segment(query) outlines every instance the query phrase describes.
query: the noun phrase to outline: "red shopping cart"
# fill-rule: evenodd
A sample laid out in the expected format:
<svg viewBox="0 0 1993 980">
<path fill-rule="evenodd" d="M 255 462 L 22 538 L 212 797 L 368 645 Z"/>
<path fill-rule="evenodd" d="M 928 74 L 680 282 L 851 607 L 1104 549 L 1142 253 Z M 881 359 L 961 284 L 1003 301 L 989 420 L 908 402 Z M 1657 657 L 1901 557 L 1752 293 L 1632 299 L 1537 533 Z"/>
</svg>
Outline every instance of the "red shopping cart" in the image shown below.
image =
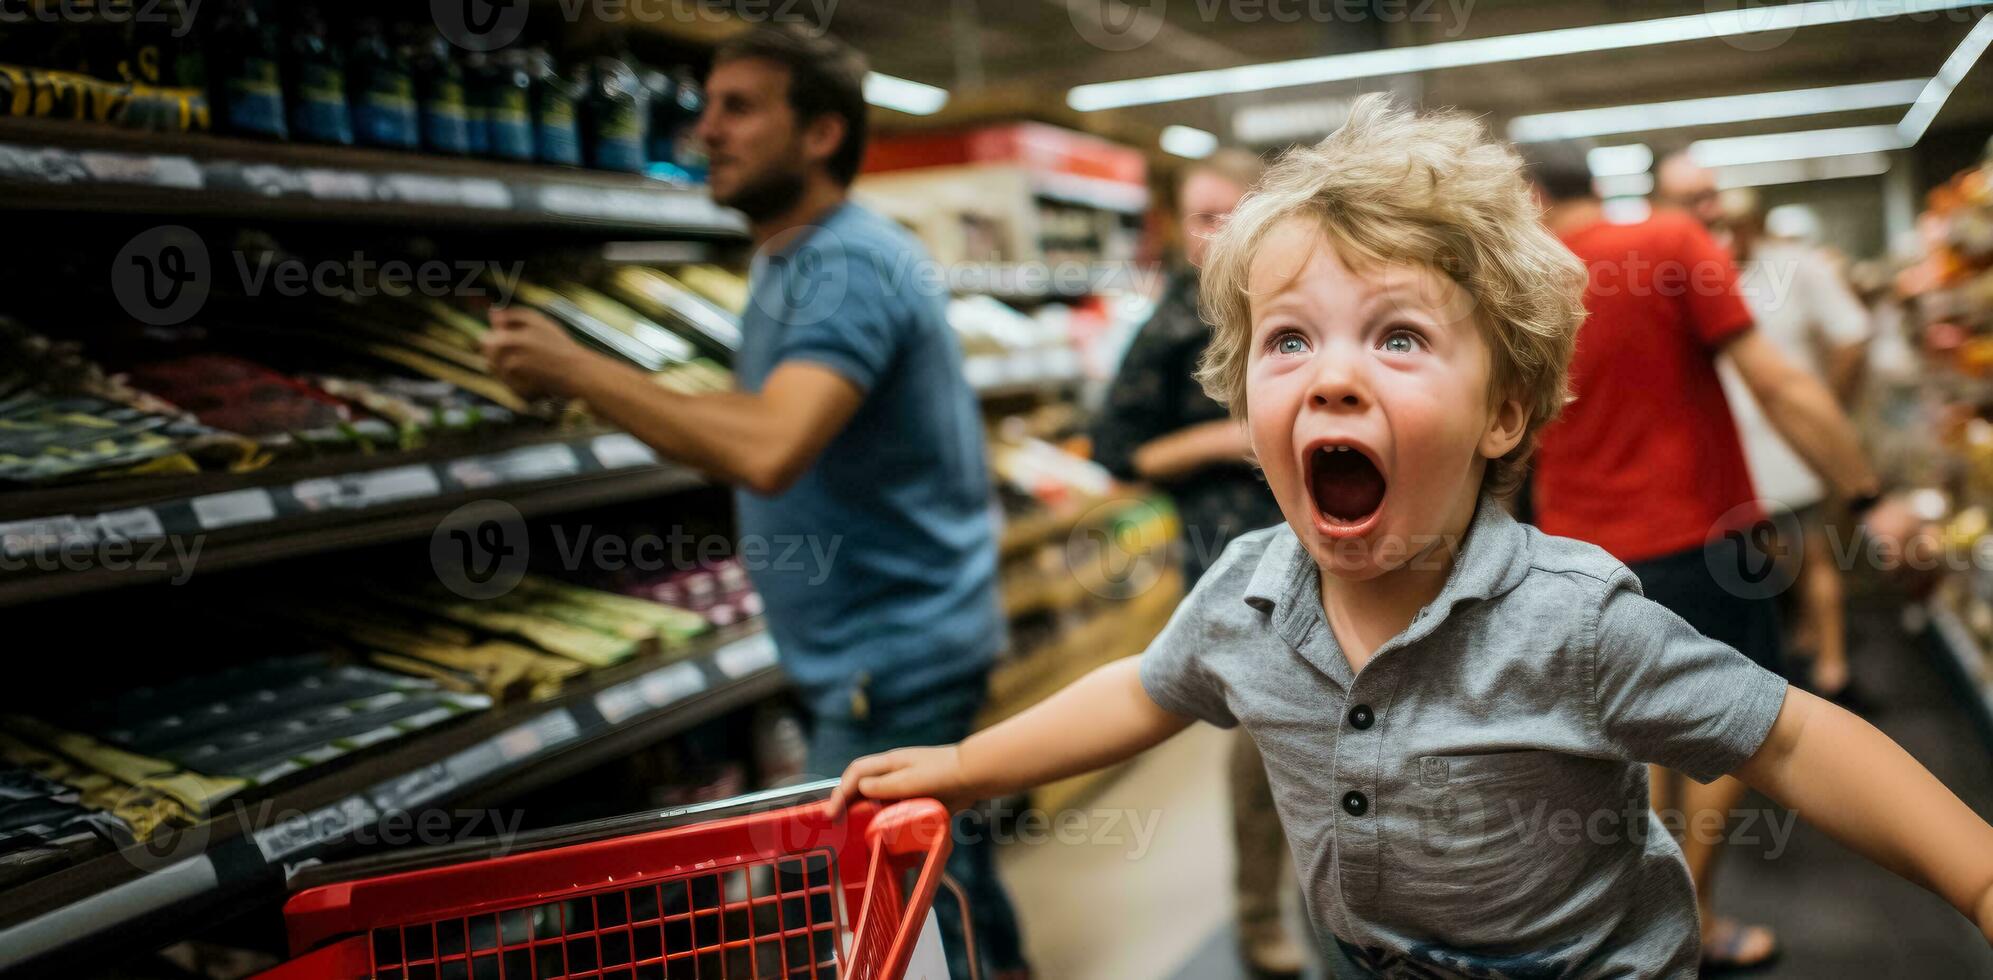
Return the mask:
<svg viewBox="0 0 1993 980">
<path fill-rule="evenodd" d="M 935 800 L 909 800 L 887 806 L 860 801 L 834 822 L 819 802 L 559 846 L 320 885 L 295 894 L 284 907 L 291 950 L 300 957 L 260 976 L 259 980 L 657 980 L 775 978 L 782 980 L 900 980 L 932 906 L 950 848 L 949 813 Z"/>
</svg>

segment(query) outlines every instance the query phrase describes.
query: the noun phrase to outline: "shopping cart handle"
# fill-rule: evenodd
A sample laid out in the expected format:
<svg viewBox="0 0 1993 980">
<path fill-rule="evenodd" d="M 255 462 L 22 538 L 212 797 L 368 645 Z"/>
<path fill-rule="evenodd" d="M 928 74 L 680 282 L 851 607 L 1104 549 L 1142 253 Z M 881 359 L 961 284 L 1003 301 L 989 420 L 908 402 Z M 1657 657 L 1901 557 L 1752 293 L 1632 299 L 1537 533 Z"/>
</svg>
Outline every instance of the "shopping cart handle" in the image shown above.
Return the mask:
<svg viewBox="0 0 1993 980">
<path fill-rule="evenodd" d="M 902 800 L 885 807 L 872 820 L 867 829 L 868 843 L 897 858 L 934 851 L 938 843 L 947 839 L 950 825 L 950 816 L 946 807 L 937 800 L 925 798 Z"/>
</svg>

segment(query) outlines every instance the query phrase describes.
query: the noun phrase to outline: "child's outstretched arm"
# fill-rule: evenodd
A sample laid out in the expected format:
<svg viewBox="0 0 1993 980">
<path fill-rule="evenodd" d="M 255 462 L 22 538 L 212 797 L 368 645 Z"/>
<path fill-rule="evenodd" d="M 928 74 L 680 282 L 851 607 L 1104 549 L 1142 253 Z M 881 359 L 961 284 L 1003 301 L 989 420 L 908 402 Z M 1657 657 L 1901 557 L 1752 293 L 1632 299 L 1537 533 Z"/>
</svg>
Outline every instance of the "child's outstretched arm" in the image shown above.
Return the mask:
<svg viewBox="0 0 1993 980">
<path fill-rule="evenodd" d="M 958 810 L 978 801 L 1100 768 L 1133 756 L 1183 730 L 1192 720 L 1159 708 L 1144 689 L 1139 676 L 1139 657 L 1129 657 L 1103 666 L 1031 708 L 955 745 L 905 748 L 858 759 L 848 767 L 829 804 L 835 813 L 859 796 L 886 800 L 929 795 Z"/>
<path fill-rule="evenodd" d="M 1795 688 L 1790 690 L 1764 745 L 1733 774 L 1839 841 L 1888 869 L 1937 893 L 1975 922 L 1993 943 L 1993 829 L 1898 745 L 1867 722 L 1832 704 Z"/>
</svg>

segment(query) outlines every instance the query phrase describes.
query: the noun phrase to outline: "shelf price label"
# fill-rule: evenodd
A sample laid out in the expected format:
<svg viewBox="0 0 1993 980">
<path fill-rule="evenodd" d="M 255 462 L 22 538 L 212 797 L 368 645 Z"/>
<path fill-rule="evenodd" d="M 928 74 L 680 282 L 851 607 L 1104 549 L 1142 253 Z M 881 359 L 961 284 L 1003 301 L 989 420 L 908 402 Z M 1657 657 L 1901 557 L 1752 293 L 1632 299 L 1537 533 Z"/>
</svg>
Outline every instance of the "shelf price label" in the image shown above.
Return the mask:
<svg viewBox="0 0 1993 980">
<path fill-rule="evenodd" d="M 0 554 L 11 559 L 46 553 L 58 552 L 73 547 L 92 547 L 97 543 L 98 535 L 94 524 L 86 524 L 71 514 L 9 523 L 0 524 Z"/>
<path fill-rule="evenodd" d="M 617 725 L 645 711 L 661 710 L 703 691 L 706 686 L 705 677 L 694 663 L 678 663 L 660 669 L 602 691 L 595 700 L 598 710 L 610 724 Z"/>
<path fill-rule="evenodd" d="M 400 173 L 386 176 L 379 185 L 390 198 L 411 204 L 448 207 L 461 207 L 496 210 L 510 210 L 514 203 L 512 193 L 504 183 L 497 181 Z"/>
<path fill-rule="evenodd" d="M 459 782 L 443 762 L 422 767 L 376 786 L 369 792 L 373 803 L 383 813 L 395 811 L 410 811 L 455 790 Z"/>
<path fill-rule="evenodd" d="M 370 202 L 376 198 L 375 184 L 370 176 L 355 171 L 307 168 L 300 173 L 307 192 L 311 197 L 320 200 Z"/>
<path fill-rule="evenodd" d="M 137 540 L 162 538 L 166 536 L 164 525 L 157 513 L 148 507 L 102 513 L 95 519 L 104 540 Z"/>
<path fill-rule="evenodd" d="M 338 509 L 358 509 L 439 494 L 443 488 L 434 470 L 424 464 L 343 475 L 338 477 L 303 480 L 293 486 L 293 495 L 301 505 L 313 512 Z"/>
<path fill-rule="evenodd" d="M 169 155 L 141 155 L 93 151 L 80 153 L 82 166 L 94 180 L 109 183 L 132 184 L 199 191 L 204 185 L 203 170 L 190 157 Z"/>
<path fill-rule="evenodd" d="M 730 643 L 716 652 L 713 659 L 720 672 L 730 679 L 738 679 L 775 666 L 777 662 L 777 652 L 774 642 L 769 634 L 763 632 Z"/>
<path fill-rule="evenodd" d="M 361 827 L 379 820 L 380 814 L 368 800 L 357 795 L 306 813 L 290 815 L 270 826 L 253 832 L 253 840 L 267 863 L 273 864 L 295 854 L 341 839 Z"/>
<path fill-rule="evenodd" d="M 592 453 L 603 468 L 616 469 L 657 464 L 659 458 L 654 450 L 627 433 L 615 433 L 594 438 L 591 445 Z"/>
<path fill-rule="evenodd" d="M 194 497 L 190 505 L 202 528 L 211 531 L 239 525 L 273 520 L 277 513 L 275 502 L 267 490 L 259 487 Z"/>
<path fill-rule="evenodd" d="M 578 738 L 580 734 L 579 728 L 571 713 L 563 709 L 546 714 L 508 730 L 494 739 L 500 757 L 507 763 L 518 762 Z"/>
<path fill-rule="evenodd" d="M 0 176 L 49 184 L 66 185 L 82 183 L 90 180 L 90 172 L 76 153 L 55 147 L 37 147 L 13 145 L 0 145 Z"/>
<path fill-rule="evenodd" d="M 572 475 L 580 471 L 579 460 L 572 447 L 564 444 L 526 447 L 508 452 L 453 461 L 448 467 L 449 476 L 466 489 L 481 489 L 506 484 L 543 480 Z"/>
</svg>

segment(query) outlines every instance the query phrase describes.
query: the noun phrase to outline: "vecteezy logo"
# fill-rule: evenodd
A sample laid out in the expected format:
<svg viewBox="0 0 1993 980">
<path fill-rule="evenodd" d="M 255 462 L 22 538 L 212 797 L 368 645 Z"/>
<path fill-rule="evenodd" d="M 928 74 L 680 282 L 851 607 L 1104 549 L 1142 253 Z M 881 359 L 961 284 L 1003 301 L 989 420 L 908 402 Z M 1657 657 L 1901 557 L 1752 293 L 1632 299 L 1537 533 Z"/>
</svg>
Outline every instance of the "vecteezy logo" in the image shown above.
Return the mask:
<svg viewBox="0 0 1993 980">
<path fill-rule="evenodd" d="M 487 585 L 497 577 L 504 561 L 514 553 L 515 549 L 505 541 L 504 528 L 496 522 L 488 520 L 476 525 L 474 542 L 472 529 L 452 528 L 449 533 L 454 541 L 462 547 L 467 579 L 477 585 Z"/>
<path fill-rule="evenodd" d="M 150 836 L 122 849 L 118 854 L 142 873 L 151 874 L 167 871 L 204 852 L 211 838 L 211 820 L 200 820 L 189 826 L 175 827 L 162 821 L 152 829 Z M 125 789 L 111 808 L 111 812 L 130 813 L 149 811 L 163 813 L 177 808 L 160 785 L 173 777 L 167 775 L 145 777 Z"/>
<path fill-rule="evenodd" d="M 472 52 L 491 52 L 508 46 L 517 41 L 523 32 L 528 10 L 527 0 L 431 0 L 432 17 L 440 33 L 453 44 Z"/>
<path fill-rule="evenodd" d="M 1719 531 L 1706 550 L 1707 567 L 1718 585 L 1733 595 L 1747 599 L 1767 599 L 1784 593 L 1796 579 L 1804 546 L 1804 532 L 1791 512 L 1768 502 L 1753 502 L 1729 510 L 1718 522 Z"/>
<path fill-rule="evenodd" d="M 1749 52 L 1764 52 L 1780 46 L 1793 36 L 1798 26 L 1799 5 L 1775 0 L 1705 0 L 1705 17 L 1712 33 L 1734 48 Z"/>
<path fill-rule="evenodd" d="M 1127 599 L 1144 593 L 1160 580 L 1172 557 L 1171 539 L 1162 532 L 1166 520 L 1155 506 L 1146 501 L 1113 501 L 1096 506 L 1081 517 L 1068 537 L 1065 551 L 1067 569 L 1081 586 L 1093 594 L 1108 599 Z"/>
<path fill-rule="evenodd" d="M 154 227 L 133 237 L 116 255 L 111 271 L 112 291 L 123 309 L 134 318 L 153 326 L 170 326 L 185 322 L 200 311 L 211 289 L 211 265 L 208 250 L 199 236 L 184 226 Z"/>
<path fill-rule="evenodd" d="M 851 255 L 833 229 L 817 226 L 805 226 L 781 234 L 765 243 L 754 258 L 750 281 L 772 281 L 778 287 L 754 292 L 752 301 L 765 313 L 777 320 L 794 326 L 822 323 L 842 310 L 854 269 L 862 272 L 869 268 Z M 892 289 L 899 269 L 878 269 L 882 288 Z"/>
<path fill-rule="evenodd" d="M 1070 19 L 1075 29 L 1086 42 L 1105 51 L 1124 52 L 1143 47 L 1155 39 L 1164 24 L 1163 15 L 1167 0 L 1144 0 L 1138 4 L 1125 0 L 1065 0 Z"/>
<path fill-rule="evenodd" d="M 517 509 L 503 500 L 486 500 L 470 503 L 452 512 L 437 527 L 431 539 L 431 564 L 439 579 L 452 592 L 467 599 L 483 600 L 505 595 L 518 585 L 524 575 L 530 551 L 523 517 Z"/>
<path fill-rule="evenodd" d="M 1770 522 L 1766 520 L 1755 524 L 1747 531 L 1733 529 L 1724 533 L 1735 549 L 1736 568 L 1738 580 L 1754 585 L 1760 584 L 1770 577 L 1777 568 L 1778 543 L 1776 533 Z"/>
</svg>

